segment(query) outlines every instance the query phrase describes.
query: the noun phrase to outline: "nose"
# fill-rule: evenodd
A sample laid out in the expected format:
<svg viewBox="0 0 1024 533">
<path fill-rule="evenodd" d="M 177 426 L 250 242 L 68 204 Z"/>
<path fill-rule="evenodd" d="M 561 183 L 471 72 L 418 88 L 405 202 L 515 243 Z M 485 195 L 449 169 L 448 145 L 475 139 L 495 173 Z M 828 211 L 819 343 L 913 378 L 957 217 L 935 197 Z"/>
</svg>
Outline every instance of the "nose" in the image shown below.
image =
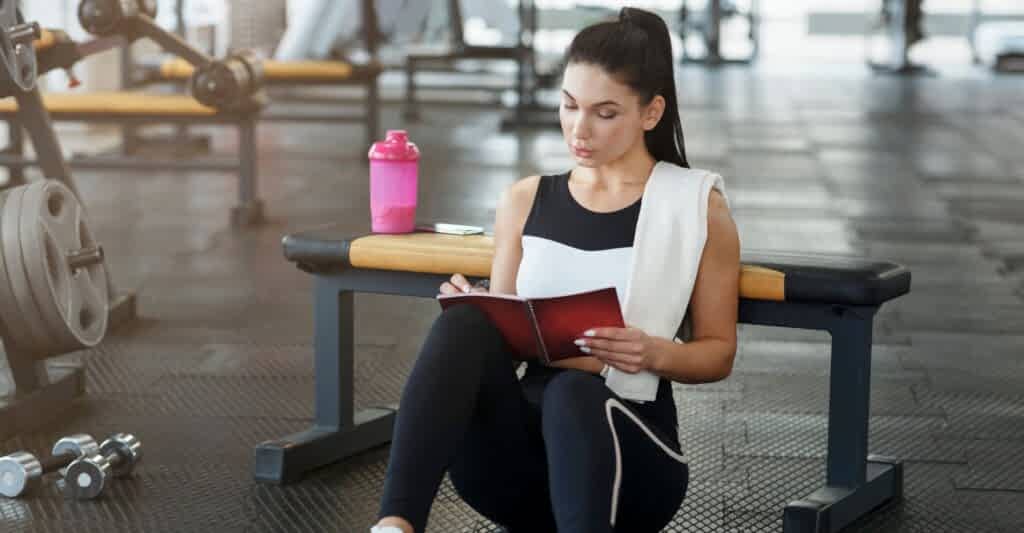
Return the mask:
<svg viewBox="0 0 1024 533">
<path fill-rule="evenodd" d="M 585 119 L 585 114 L 581 113 L 577 113 L 573 124 L 572 133 L 574 139 L 583 140 L 588 140 L 590 132 L 589 120 Z"/>
</svg>

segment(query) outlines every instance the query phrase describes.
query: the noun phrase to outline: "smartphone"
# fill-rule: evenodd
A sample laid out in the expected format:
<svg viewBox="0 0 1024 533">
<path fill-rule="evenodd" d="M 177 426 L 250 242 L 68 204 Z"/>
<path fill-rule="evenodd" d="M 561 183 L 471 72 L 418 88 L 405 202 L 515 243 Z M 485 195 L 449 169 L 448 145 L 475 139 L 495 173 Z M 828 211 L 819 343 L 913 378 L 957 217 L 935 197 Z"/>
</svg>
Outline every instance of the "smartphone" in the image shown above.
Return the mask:
<svg viewBox="0 0 1024 533">
<path fill-rule="evenodd" d="M 430 223 L 426 224 L 420 224 L 415 227 L 419 231 L 432 232 L 436 233 L 458 235 L 470 235 L 483 234 L 485 230 L 481 227 L 446 223 Z"/>
</svg>

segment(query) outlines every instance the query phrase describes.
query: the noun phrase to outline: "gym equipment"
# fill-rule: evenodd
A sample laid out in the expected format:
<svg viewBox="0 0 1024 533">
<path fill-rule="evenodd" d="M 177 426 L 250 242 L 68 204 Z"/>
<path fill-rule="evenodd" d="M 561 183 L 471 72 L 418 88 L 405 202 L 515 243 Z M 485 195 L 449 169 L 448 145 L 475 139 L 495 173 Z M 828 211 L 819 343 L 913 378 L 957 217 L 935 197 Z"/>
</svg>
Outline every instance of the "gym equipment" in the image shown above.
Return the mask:
<svg viewBox="0 0 1024 533">
<path fill-rule="evenodd" d="M 98 454 L 83 455 L 70 464 L 67 469 L 64 482 L 64 492 L 66 496 L 80 500 L 87 500 L 96 498 L 103 492 L 110 477 L 125 477 L 130 475 L 142 457 L 141 443 L 133 434 L 119 433 L 104 441 Z"/>
<path fill-rule="evenodd" d="M 740 284 L 739 319 L 741 323 L 828 331 L 831 335 L 831 364 L 828 443 L 825 486 L 785 509 L 786 533 L 836 531 L 882 505 L 899 501 L 902 494 L 902 468 L 899 460 L 868 455 L 868 437 L 873 316 L 884 303 L 910 292 L 911 273 L 900 265 L 851 257 L 752 254 L 744 255 Z M 309 430 L 259 444 L 255 450 L 254 478 L 260 482 L 285 483 L 299 479 L 304 473 L 389 441 L 396 414 L 383 408 L 355 411 L 353 400 L 354 330 L 354 293 L 361 292 L 435 298 L 438 286 L 454 272 L 465 273 L 472 283 L 489 275 L 493 254 L 493 238 L 485 236 L 460 236 L 425 233 L 350 237 L 339 225 L 286 236 L 283 240 L 284 256 L 299 268 L 315 276 L 315 422 Z"/>
<path fill-rule="evenodd" d="M 38 458 L 29 452 L 17 452 L 0 458 L 0 495 L 9 498 L 17 498 L 36 490 L 40 484 L 43 476 L 56 472 L 67 467 L 77 459 L 97 455 L 102 449 L 90 435 L 78 434 L 59 439 L 52 449 L 50 457 Z"/>
<path fill-rule="evenodd" d="M 498 45 L 488 46 L 467 44 L 464 39 L 461 0 L 447 0 L 449 23 L 449 42 L 440 47 L 435 45 L 409 46 L 405 64 L 406 88 L 403 115 L 406 120 L 417 120 L 419 116 L 419 106 L 416 96 L 417 87 L 416 73 L 423 69 L 423 65 L 432 65 L 435 71 L 440 65 L 447 72 L 454 72 L 453 63 L 459 60 L 497 60 L 514 61 L 516 65 L 516 81 L 512 87 L 517 94 L 516 121 L 523 122 L 527 119 L 525 115 L 535 101 L 534 89 L 536 74 L 536 67 L 533 40 L 536 29 L 537 7 L 535 0 L 518 0 L 519 28 L 517 42 L 512 45 L 502 46 Z M 465 88 L 459 85 L 447 84 L 442 88 L 450 89 Z M 497 90 L 506 90 L 511 87 L 502 87 Z M 480 89 L 478 85 L 469 88 Z"/>
<path fill-rule="evenodd" d="M 0 281 L 0 320 L 6 327 L 5 340 L 31 353 L 48 355 L 65 353 L 94 346 L 103 338 L 107 327 L 108 303 L 107 277 L 102 249 L 94 240 L 85 220 L 82 207 L 67 188 L 54 180 L 43 180 L 5 191 L 0 220 Z"/>
<path fill-rule="evenodd" d="M 184 41 L 179 35 L 165 30 L 155 23 L 156 5 L 155 0 L 82 0 L 78 9 L 79 22 L 86 31 L 101 38 L 119 34 L 127 40 L 126 46 L 143 37 L 149 38 L 166 51 L 184 59 L 195 68 L 192 79 L 193 96 L 203 104 L 224 111 L 242 112 L 258 110 L 266 105 L 266 96 L 262 89 L 262 70 L 259 59 L 250 54 L 239 54 L 223 59 L 215 59 Z"/>
<path fill-rule="evenodd" d="M 678 34 L 683 44 L 681 62 L 692 62 L 710 65 L 733 64 L 749 64 L 756 60 L 759 50 L 759 0 L 749 0 L 747 9 L 741 9 L 734 0 L 707 0 L 707 6 L 701 11 L 690 10 L 685 0 L 679 10 L 678 25 Z M 750 52 L 746 57 L 728 58 L 722 56 L 721 47 L 721 31 L 723 23 L 729 20 L 744 20 L 748 27 L 747 38 L 750 44 Z M 698 34 L 703 45 L 704 55 L 695 56 L 690 54 L 687 45 L 687 41 L 691 34 Z"/>
<path fill-rule="evenodd" d="M 259 121 L 285 122 L 346 123 L 356 122 L 365 123 L 366 133 L 365 140 L 367 147 L 376 140 L 379 124 L 379 97 L 377 81 L 384 68 L 377 59 L 379 30 L 362 31 L 366 40 L 365 46 L 370 58 L 367 62 L 359 64 L 336 60 L 272 60 L 262 61 L 258 69 L 259 85 L 265 89 L 318 86 L 333 87 L 362 87 L 365 98 L 358 98 L 359 112 L 350 109 L 325 113 L 321 107 L 314 112 L 300 111 L 265 110 L 259 117 Z M 196 69 L 187 61 L 181 58 L 170 59 L 158 65 L 138 65 L 129 46 L 122 49 L 122 86 L 127 89 L 162 83 L 190 84 L 192 94 L 206 98 L 196 87 L 198 78 L 209 74 L 196 73 Z M 180 129 L 170 142 L 180 146 L 195 146 L 200 152 L 208 150 L 209 140 L 201 137 L 190 137 L 186 131 Z M 358 0 L 362 3 L 360 27 L 376 28 L 378 24 L 375 6 L 373 0 Z M 152 139 L 141 137 L 129 128 L 124 129 L 122 149 L 127 153 L 135 151 L 138 146 Z M 225 61 L 226 65 L 214 69 L 235 68 L 243 75 L 234 78 L 244 82 L 245 72 L 234 58 L 253 66 L 251 58 L 232 56 Z M 320 100 L 330 103 L 351 103 L 338 97 Z M 234 82 L 230 79 L 224 86 L 231 86 Z M 178 26 L 184 28 L 180 19 Z M 288 98 L 292 103 L 298 99 Z"/>
<path fill-rule="evenodd" d="M 82 0 L 78 9 L 81 24 L 99 38 L 83 43 L 72 42 L 63 32 L 48 32 L 46 40 L 38 42 L 34 47 L 43 50 L 41 68 L 43 72 L 57 68 L 69 69 L 80 60 L 90 55 L 146 37 L 186 60 L 195 98 L 171 95 L 146 95 L 135 93 L 49 94 L 44 98 L 36 96 L 30 107 L 44 107 L 53 112 L 52 119 L 82 122 L 110 122 L 128 128 L 143 124 L 161 123 L 182 125 L 195 123 L 236 125 L 240 147 L 237 164 L 220 159 L 197 161 L 160 161 L 106 156 L 72 159 L 73 166 L 81 168 L 155 169 L 195 169 L 238 172 L 238 205 L 231 210 L 231 224 L 237 226 L 253 224 L 263 220 L 263 204 L 257 192 L 255 119 L 266 102 L 261 62 L 251 54 L 241 53 L 222 60 L 215 60 L 191 46 L 179 37 L 160 28 L 151 19 L 156 3 L 140 0 Z M 23 157 L 21 128 L 41 127 L 53 132 L 48 114 L 42 127 L 21 111 L 27 105 L 20 97 L 17 103 L 0 102 L 0 116 L 9 123 L 10 145 L 0 156 L 0 164 L 9 167 L 15 182 L 24 182 L 22 167 L 35 165 L 44 166 L 49 158 L 27 159 Z"/>
<path fill-rule="evenodd" d="M 135 318 L 135 296 L 131 293 L 119 294 L 106 267 L 101 247 L 94 241 L 78 189 L 63 154 L 35 80 L 46 67 L 38 64 L 36 49 L 57 49 L 61 35 L 50 33 L 45 40 L 37 24 L 22 22 L 14 2 L 0 2 L 0 106 L 11 105 L 10 120 L 17 120 L 19 126 L 10 130 L 12 142 L 22 143 L 23 127 L 30 135 L 44 179 L 27 185 L 20 167 L 13 168 L 5 189 L 0 191 L 0 333 L 14 388 L 0 397 L 0 441 L 46 423 L 85 391 L 81 364 L 48 362 L 53 356 L 93 346 L 102 340 L 108 325 L 126 322 Z"/>
<path fill-rule="evenodd" d="M 235 113 L 221 112 L 201 104 L 193 98 L 185 95 L 149 94 L 134 92 L 96 92 L 83 94 L 65 93 L 48 93 L 38 104 L 47 110 L 54 121 L 122 124 L 149 124 L 153 123 L 187 125 L 209 124 L 234 127 L 238 133 L 238 153 L 230 158 L 222 157 L 208 157 L 197 159 L 153 159 L 118 155 L 76 156 L 70 159 L 70 165 L 77 169 L 198 170 L 207 170 L 236 173 L 238 177 L 238 200 L 229 213 L 231 227 L 238 227 L 256 224 L 263 220 L 264 205 L 259 196 L 257 175 L 256 116 L 252 113 Z M 28 159 L 23 156 L 20 137 L 14 135 L 6 153 L 0 153 L 0 165 L 16 168 L 45 164 L 44 158 Z M 20 107 L 11 102 L 0 101 L 0 119 L 8 122 L 10 131 L 17 132 L 22 123 Z"/>
</svg>

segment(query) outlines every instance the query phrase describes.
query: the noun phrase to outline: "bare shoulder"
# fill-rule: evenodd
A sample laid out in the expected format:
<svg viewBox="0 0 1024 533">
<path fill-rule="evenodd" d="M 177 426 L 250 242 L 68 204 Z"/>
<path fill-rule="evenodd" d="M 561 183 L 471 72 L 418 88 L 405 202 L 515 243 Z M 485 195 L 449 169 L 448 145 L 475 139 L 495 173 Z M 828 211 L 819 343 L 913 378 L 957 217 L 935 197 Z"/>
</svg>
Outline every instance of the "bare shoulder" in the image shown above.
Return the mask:
<svg viewBox="0 0 1024 533">
<path fill-rule="evenodd" d="M 709 214 L 714 211 L 723 211 L 728 212 L 728 204 L 723 194 L 717 189 L 712 188 L 710 192 L 708 200 Z"/>
<path fill-rule="evenodd" d="M 709 195 L 707 220 L 709 241 L 713 247 L 720 248 L 730 256 L 738 255 L 739 249 L 738 231 L 735 222 L 732 217 L 727 201 L 720 191 L 713 189 Z"/>
<path fill-rule="evenodd" d="M 519 179 L 505 188 L 498 206 L 496 223 L 506 228 L 517 228 L 521 230 L 530 211 L 540 180 L 540 176 L 530 176 Z"/>
<path fill-rule="evenodd" d="M 509 207 L 518 207 L 529 206 L 532 202 L 540 181 L 540 176 L 535 175 L 522 178 L 511 184 L 505 189 L 502 200 L 502 204 Z"/>
</svg>

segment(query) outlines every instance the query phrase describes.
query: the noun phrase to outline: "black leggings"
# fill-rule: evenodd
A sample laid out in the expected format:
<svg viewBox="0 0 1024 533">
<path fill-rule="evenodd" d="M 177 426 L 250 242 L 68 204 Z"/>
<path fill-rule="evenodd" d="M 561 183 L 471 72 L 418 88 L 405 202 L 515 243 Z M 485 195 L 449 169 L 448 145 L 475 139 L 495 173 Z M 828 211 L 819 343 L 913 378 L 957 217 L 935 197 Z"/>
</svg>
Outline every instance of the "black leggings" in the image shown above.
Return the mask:
<svg viewBox="0 0 1024 533">
<path fill-rule="evenodd" d="M 403 392 L 394 433 L 379 517 L 400 516 L 410 521 L 418 533 L 425 530 L 430 509 L 446 469 L 458 494 L 479 513 L 515 532 L 654 532 L 664 527 L 679 509 L 688 485 L 688 467 L 680 458 L 675 427 L 659 427 L 638 413 L 638 404 L 619 399 L 597 375 L 575 370 L 552 372 L 542 378 L 518 380 L 500 334 L 482 313 L 467 304 L 444 310 L 431 329 Z"/>
</svg>

